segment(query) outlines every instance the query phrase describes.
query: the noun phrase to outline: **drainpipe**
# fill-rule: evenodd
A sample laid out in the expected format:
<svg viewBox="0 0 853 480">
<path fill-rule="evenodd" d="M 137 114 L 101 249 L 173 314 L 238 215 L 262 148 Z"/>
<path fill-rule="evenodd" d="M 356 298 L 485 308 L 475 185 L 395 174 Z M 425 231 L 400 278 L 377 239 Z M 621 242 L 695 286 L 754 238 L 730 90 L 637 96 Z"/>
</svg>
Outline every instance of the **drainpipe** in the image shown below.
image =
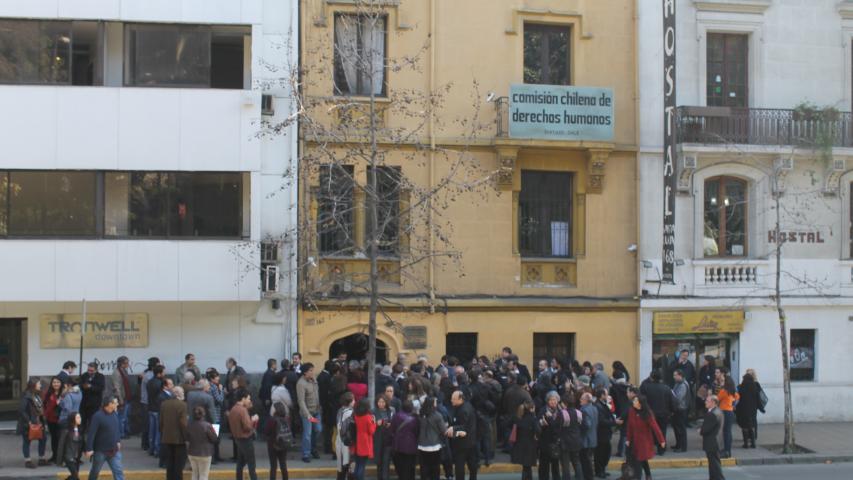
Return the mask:
<svg viewBox="0 0 853 480">
<path fill-rule="evenodd" d="M 429 89 L 430 95 L 433 92 L 435 83 L 435 61 L 436 57 L 435 46 L 436 10 L 436 0 L 430 0 L 430 29 L 429 27 L 430 38 L 429 42 L 430 46 Z M 435 127 L 434 110 L 430 107 L 429 122 L 429 136 L 430 140 L 429 163 L 429 189 L 431 190 L 434 184 L 435 172 L 435 152 L 436 146 L 434 129 Z M 430 314 L 435 314 L 435 263 L 434 256 L 430 255 L 429 264 L 429 272 L 428 277 Z M 427 223 L 429 232 L 429 253 L 434 252 L 433 215 L 431 205 L 428 205 L 428 219 Z M 428 203 L 432 203 L 430 198 Z"/>
</svg>

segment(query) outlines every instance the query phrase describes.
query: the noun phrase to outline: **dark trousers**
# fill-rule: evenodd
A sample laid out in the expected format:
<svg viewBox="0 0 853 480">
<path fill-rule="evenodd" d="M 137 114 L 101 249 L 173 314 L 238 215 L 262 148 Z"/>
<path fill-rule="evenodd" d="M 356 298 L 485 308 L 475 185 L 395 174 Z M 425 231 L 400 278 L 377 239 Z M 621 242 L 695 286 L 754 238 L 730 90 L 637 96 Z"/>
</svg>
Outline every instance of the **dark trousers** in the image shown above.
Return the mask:
<svg viewBox="0 0 853 480">
<path fill-rule="evenodd" d="M 521 479 L 524 480 L 533 480 L 532 471 L 532 466 L 528 466 L 524 465 L 526 466 L 522 466 L 522 474 Z"/>
<path fill-rule="evenodd" d="M 655 419 L 660 429 L 664 439 L 666 439 L 667 435 L 667 431 L 669 422 L 669 415 L 659 416 L 655 415 Z M 658 454 L 662 455 L 665 451 L 665 449 L 660 447 L 658 444 L 657 448 Z"/>
<path fill-rule="evenodd" d="M 593 455 L 594 449 L 590 448 L 583 448 L 580 452 L 580 462 L 584 480 L 592 480 L 594 475 L 592 459 Z"/>
<path fill-rule="evenodd" d="M 485 416 L 482 425 L 483 429 L 477 432 L 480 436 L 479 441 L 479 451 L 480 457 L 487 463 L 494 459 L 494 447 L 492 441 L 492 430 L 495 423 L 495 419 L 491 417 Z"/>
<path fill-rule="evenodd" d="M 237 449 L 236 452 L 237 459 L 236 470 L 236 478 L 241 479 L 243 478 L 243 471 L 244 467 L 248 467 L 250 480 L 257 480 L 255 454 L 253 441 L 250 437 L 245 439 L 235 439 Z"/>
<path fill-rule="evenodd" d="M 672 417 L 672 427 L 675 437 L 675 449 L 687 450 L 687 418 L 688 412 L 685 410 L 677 410 Z"/>
<path fill-rule="evenodd" d="M 181 444 L 177 445 L 173 444 L 161 444 L 161 455 L 166 466 L 166 480 L 181 480 L 183 471 L 186 464 L 187 456 L 186 448 L 185 444 Z"/>
<path fill-rule="evenodd" d="M 276 470 L 277 466 L 280 468 L 282 480 L 288 480 L 287 461 L 287 450 L 276 450 L 273 445 L 267 442 L 267 448 L 270 465 L 270 474 L 269 476 L 270 480 L 276 480 Z"/>
<path fill-rule="evenodd" d="M 70 476 L 69 478 L 73 480 L 79 480 L 79 471 L 80 461 L 75 459 L 75 460 L 70 462 L 65 460 L 65 465 L 69 472 Z"/>
<path fill-rule="evenodd" d="M 651 479 L 651 471 L 650 466 L 648 461 L 638 461 L 632 458 L 632 462 L 631 462 L 634 473 L 636 479 L 641 479 L 644 472 L 646 480 Z"/>
<path fill-rule="evenodd" d="M 706 452 L 706 455 L 708 462 L 709 480 L 725 480 L 722 470 L 720 456 L 719 452 Z"/>
<path fill-rule="evenodd" d="M 562 471 L 562 480 L 570 480 L 572 477 L 572 471 L 574 474 L 574 479 L 579 480 L 582 478 L 582 470 L 580 460 L 580 452 L 578 451 L 563 450 L 561 454 L 560 463 Z"/>
<path fill-rule="evenodd" d="M 605 473 L 610 460 L 612 449 L 610 438 L 599 434 L 598 440 L 598 444 L 594 452 L 594 471 L 597 476 Z"/>
<path fill-rule="evenodd" d="M 421 480 L 440 480 L 441 454 L 441 450 L 433 452 L 420 451 L 420 476 Z"/>
<path fill-rule="evenodd" d="M 332 443 L 332 435 L 335 428 L 336 415 L 334 411 L 330 412 L 324 410 L 321 419 L 323 424 L 322 435 L 323 449 L 324 453 L 329 454 L 333 453 Z"/>
<path fill-rule="evenodd" d="M 145 413 L 144 416 L 144 420 L 142 424 L 141 439 L 141 447 L 143 451 L 149 450 L 150 446 L 149 430 L 148 413 L 148 404 L 142 404 L 142 409 Z"/>
<path fill-rule="evenodd" d="M 59 423 L 47 422 L 47 429 L 49 433 L 50 437 L 51 451 L 51 461 L 55 460 L 57 453 L 61 430 Z"/>
<path fill-rule="evenodd" d="M 465 480 L 465 468 L 467 464 L 470 477 L 471 480 L 477 480 L 478 459 L 476 446 L 465 449 L 453 450 L 453 455 L 455 478 L 457 480 Z"/>
<path fill-rule="evenodd" d="M 395 469 L 399 480 L 415 480 L 416 462 L 416 454 L 394 453 L 393 458 Z"/>
<path fill-rule="evenodd" d="M 552 458 L 550 454 L 544 449 L 540 449 L 538 472 L 538 480 L 549 480 L 550 477 L 554 480 L 560 480 L 560 458 Z"/>
</svg>

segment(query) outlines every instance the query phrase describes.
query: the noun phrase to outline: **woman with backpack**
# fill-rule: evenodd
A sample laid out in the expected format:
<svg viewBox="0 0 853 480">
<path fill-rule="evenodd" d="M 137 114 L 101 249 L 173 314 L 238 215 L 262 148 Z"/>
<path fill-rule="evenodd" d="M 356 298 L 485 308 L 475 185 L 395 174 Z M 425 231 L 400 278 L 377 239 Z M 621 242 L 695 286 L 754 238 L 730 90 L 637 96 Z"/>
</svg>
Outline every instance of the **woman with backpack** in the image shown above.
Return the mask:
<svg viewBox="0 0 853 480">
<path fill-rule="evenodd" d="M 418 420 L 413 414 L 414 409 L 411 401 L 407 400 L 403 402 L 401 411 L 397 412 L 392 419 L 391 427 L 392 449 L 395 468 L 399 480 L 415 480 L 415 469 L 418 443 L 419 425 Z"/>
<path fill-rule="evenodd" d="M 378 429 L 374 435 L 374 457 L 377 468 L 377 480 L 390 480 L 389 471 L 391 455 L 391 445 L 390 426 L 391 420 L 395 413 L 395 409 L 388 404 L 388 399 L 381 394 L 376 397 L 373 415 Z"/>
<path fill-rule="evenodd" d="M 355 404 L 354 396 L 352 392 L 347 391 L 342 394 L 340 398 L 340 408 L 337 413 L 336 420 L 337 437 L 335 443 L 337 474 L 337 480 L 346 480 L 350 467 L 350 451 L 349 446 L 344 443 L 343 437 L 347 435 L 347 425 L 353 413 L 353 408 Z"/>
<path fill-rule="evenodd" d="M 293 445 L 293 436 L 290 427 L 290 417 L 288 413 L 289 409 L 285 403 L 277 401 L 272 406 L 273 414 L 267 421 L 264 432 L 267 443 L 267 447 L 270 466 L 270 480 L 276 480 L 276 467 L 280 468 L 281 472 L 282 480 L 288 480 L 287 463 L 287 455 L 288 451 Z"/>
<path fill-rule="evenodd" d="M 561 396 L 561 410 L 563 417 L 563 425 L 560 431 L 561 456 L 560 461 L 560 465 L 566 479 L 571 478 L 569 472 L 570 468 L 574 473 L 574 478 L 580 480 L 582 477 L 581 472 L 580 453 L 582 448 L 581 431 L 583 417 L 581 411 L 576 408 L 576 394 L 573 389 L 567 389 L 567 392 Z"/>
<path fill-rule="evenodd" d="M 214 451 L 214 447 L 218 442 L 218 437 L 211 424 L 206 421 L 207 413 L 205 407 L 201 406 L 196 406 L 191 413 L 193 420 L 187 427 L 187 455 L 192 471 L 192 480 L 207 480 Z"/>
<path fill-rule="evenodd" d="M 357 480 L 364 480 L 365 471 L 366 465 L 369 460 L 374 458 L 374 437 L 376 430 L 376 423 L 371 411 L 371 404 L 369 398 L 363 398 L 357 403 L 353 413 L 356 436 L 355 441 L 351 447 L 351 453 L 355 458 L 355 465 L 354 478 Z"/>
<path fill-rule="evenodd" d="M 420 455 L 420 464 L 421 480 L 439 480 L 442 461 L 442 455 L 443 439 L 448 428 L 448 424 L 437 410 L 437 397 L 431 396 L 426 398 L 421 406 L 419 421 L 418 446 L 418 451 Z"/>
<path fill-rule="evenodd" d="M 655 445 L 665 448 L 666 442 L 644 395 L 637 395 L 632 401 L 632 406 L 628 412 L 627 429 L 625 446 L 630 449 L 635 478 L 641 478 L 639 469 L 641 466 L 647 479 L 651 479 L 651 473 L 649 462 L 655 455 Z"/>
<path fill-rule="evenodd" d="M 531 401 L 525 401 L 518 409 L 513 428 L 514 436 L 511 432 L 510 439 L 512 446 L 511 460 L 513 464 L 517 464 L 522 466 L 522 480 L 532 480 L 532 468 L 537 465 L 538 451 L 538 439 L 541 432 L 541 428 L 535 414 L 535 404 Z"/>
</svg>

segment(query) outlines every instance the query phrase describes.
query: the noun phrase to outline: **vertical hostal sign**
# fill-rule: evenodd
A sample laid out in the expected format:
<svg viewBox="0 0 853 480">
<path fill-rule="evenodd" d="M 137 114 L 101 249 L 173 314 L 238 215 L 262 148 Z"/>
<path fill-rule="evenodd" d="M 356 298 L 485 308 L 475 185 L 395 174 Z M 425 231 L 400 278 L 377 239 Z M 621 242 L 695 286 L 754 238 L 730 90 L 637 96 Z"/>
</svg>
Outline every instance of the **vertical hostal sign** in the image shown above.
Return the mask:
<svg viewBox="0 0 853 480">
<path fill-rule="evenodd" d="M 673 273 L 675 262 L 675 198 L 676 180 L 674 164 L 675 160 L 675 119 L 676 97 L 676 0 L 662 0 L 663 4 L 664 76 L 664 142 L 663 193 L 664 193 L 663 230 L 662 281 L 668 283 L 674 283 Z"/>
</svg>

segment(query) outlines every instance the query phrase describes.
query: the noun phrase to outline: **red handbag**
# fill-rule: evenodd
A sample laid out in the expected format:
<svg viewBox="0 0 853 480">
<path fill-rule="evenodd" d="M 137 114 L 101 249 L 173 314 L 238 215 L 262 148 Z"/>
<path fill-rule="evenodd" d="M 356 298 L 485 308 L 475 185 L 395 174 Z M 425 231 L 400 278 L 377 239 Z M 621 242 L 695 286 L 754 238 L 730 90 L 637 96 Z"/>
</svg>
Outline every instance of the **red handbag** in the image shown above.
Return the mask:
<svg viewBox="0 0 853 480">
<path fill-rule="evenodd" d="M 35 424 L 29 424 L 28 434 L 28 438 L 30 441 L 37 440 L 42 440 L 44 437 L 44 428 L 42 424 L 39 423 Z"/>
<path fill-rule="evenodd" d="M 517 425 L 513 425 L 509 439 L 510 444 L 515 444 L 517 440 Z"/>
</svg>

